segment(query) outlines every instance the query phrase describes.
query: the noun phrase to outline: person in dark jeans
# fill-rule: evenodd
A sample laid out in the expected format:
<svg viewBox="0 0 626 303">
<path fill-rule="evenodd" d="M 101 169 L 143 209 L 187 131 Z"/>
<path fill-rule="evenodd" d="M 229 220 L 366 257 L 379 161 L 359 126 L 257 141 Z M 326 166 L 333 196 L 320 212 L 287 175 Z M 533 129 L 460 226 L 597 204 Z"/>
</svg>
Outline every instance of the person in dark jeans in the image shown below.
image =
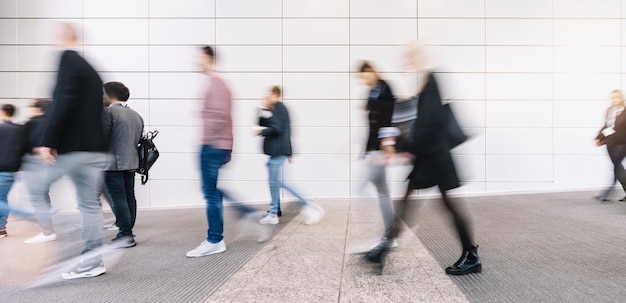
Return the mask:
<svg viewBox="0 0 626 303">
<path fill-rule="evenodd" d="M 623 93 L 619 90 L 614 90 L 611 94 L 612 104 L 607 110 L 605 123 L 596 137 L 595 143 L 598 146 L 606 145 L 609 156 L 614 167 L 614 174 L 613 183 L 597 198 L 602 201 L 608 201 L 614 186 L 618 180 L 625 192 L 626 190 L 626 172 L 623 166 L 622 162 L 626 156 L 626 114 L 624 114 L 625 104 Z M 626 196 L 619 201 L 626 202 Z"/>
<path fill-rule="evenodd" d="M 15 124 L 11 121 L 16 111 L 15 107 L 10 104 L 4 104 L 1 109 L 0 118 L 0 237 L 7 237 L 6 226 L 9 213 L 8 200 L 8 194 L 15 180 L 15 173 L 19 170 L 21 162 L 20 158 L 23 151 L 22 134 L 24 126 Z"/>
<path fill-rule="evenodd" d="M 104 135 L 108 145 L 109 151 L 107 166 L 105 170 L 104 184 L 112 202 L 112 209 L 116 219 L 116 223 L 119 228 L 118 232 L 113 241 L 123 241 L 120 246 L 127 248 L 136 246 L 133 233 L 133 229 L 136 219 L 137 206 L 134 189 L 135 179 L 135 172 L 139 165 L 139 159 L 137 145 L 143 133 L 144 123 L 140 115 L 128 106 L 126 102 L 130 96 L 129 89 L 123 84 L 119 82 L 109 82 L 104 84 L 105 98 L 111 104 L 103 110 L 102 120 Z"/>
<path fill-rule="evenodd" d="M 215 71 L 215 53 L 211 47 L 207 46 L 202 48 L 201 59 L 202 68 L 207 77 L 207 89 L 203 98 L 201 114 L 202 124 L 202 137 L 200 157 L 202 188 L 206 203 L 206 213 L 208 224 L 207 236 L 196 248 L 187 252 L 186 257 L 201 257 L 226 251 L 226 245 L 223 239 L 223 195 L 217 188 L 219 169 L 231 160 L 231 156 L 233 144 L 233 132 L 231 111 L 232 107 L 232 99 L 231 92 L 225 82 Z"/>
</svg>

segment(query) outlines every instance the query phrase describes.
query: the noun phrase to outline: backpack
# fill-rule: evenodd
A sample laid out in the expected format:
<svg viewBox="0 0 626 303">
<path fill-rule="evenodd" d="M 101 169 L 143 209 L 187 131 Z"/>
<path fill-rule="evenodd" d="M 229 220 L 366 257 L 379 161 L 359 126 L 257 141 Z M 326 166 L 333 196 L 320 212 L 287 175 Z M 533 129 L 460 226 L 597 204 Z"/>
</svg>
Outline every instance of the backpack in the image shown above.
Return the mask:
<svg viewBox="0 0 626 303">
<path fill-rule="evenodd" d="M 159 131 L 155 130 L 147 133 L 141 137 L 138 143 L 139 166 L 137 172 L 142 175 L 141 180 L 142 185 L 146 184 L 149 178 L 148 174 L 149 170 L 159 157 L 159 152 L 153 140 L 157 135 Z"/>
</svg>

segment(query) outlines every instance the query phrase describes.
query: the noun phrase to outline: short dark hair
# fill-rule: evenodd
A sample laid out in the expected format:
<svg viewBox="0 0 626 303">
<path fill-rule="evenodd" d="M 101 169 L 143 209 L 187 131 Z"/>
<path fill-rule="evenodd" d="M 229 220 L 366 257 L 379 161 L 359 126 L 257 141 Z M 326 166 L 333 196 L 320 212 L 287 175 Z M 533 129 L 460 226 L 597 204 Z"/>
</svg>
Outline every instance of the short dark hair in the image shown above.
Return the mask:
<svg viewBox="0 0 626 303">
<path fill-rule="evenodd" d="M 374 67 L 369 63 L 371 62 L 366 61 L 362 61 L 361 64 L 359 71 L 360 72 L 375 72 L 375 71 Z"/>
<path fill-rule="evenodd" d="M 107 95 L 112 98 L 114 98 L 120 101 L 127 101 L 130 95 L 129 89 L 122 83 L 120 82 L 109 82 L 105 84 L 104 85 L 104 90 Z"/>
<path fill-rule="evenodd" d="M 281 92 L 282 94 L 280 86 L 276 85 L 271 88 L 271 93 L 277 95 L 279 97 L 281 97 Z"/>
<path fill-rule="evenodd" d="M 2 106 L 2 110 L 8 117 L 12 117 L 15 115 L 16 109 L 14 105 L 10 104 L 5 104 L 3 105 Z"/>
<path fill-rule="evenodd" d="M 208 46 L 204 46 L 202 49 L 202 50 L 204 54 L 213 58 L 215 57 L 215 53 L 212 47 Z"/>
<path fill-rule="evenodd" d="M 46 112 L 47 108 L 51 102 L 50 100 L 38 98 L 33 100 L 34 102 L 29 106 L 31 107 L 40 109 L 42 112 Z"/>
</svg>

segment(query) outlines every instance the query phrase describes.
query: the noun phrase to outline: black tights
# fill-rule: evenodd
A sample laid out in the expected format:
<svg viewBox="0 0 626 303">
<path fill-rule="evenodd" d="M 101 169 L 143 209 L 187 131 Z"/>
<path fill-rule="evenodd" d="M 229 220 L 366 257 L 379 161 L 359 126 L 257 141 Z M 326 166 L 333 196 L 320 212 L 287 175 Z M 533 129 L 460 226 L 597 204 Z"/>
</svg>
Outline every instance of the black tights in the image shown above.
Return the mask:
<svg viewBox="0 0 626 303">
<path fill-rule="evenodd" d="M 473 249 L 474 247 L 472 240 L 471 231 L 468 226 L 466 218 L 456 203 L 448 196 L 447 191 L 439 186 L 440 191 L 442 196 L 442 200 L 447 210 L 451 214 L 458 234 L 464 251 Z M 415 189 L 409 184 L 403 198 L 396 206 L 396 222 L 394 230 L 390 233 L 386 235 L 388 239 L 394 238 L 398 236 L 400 232 L 401 221 L 406 221 L 407 212 L 409 205 L 409 197 Z"/>
</svg>

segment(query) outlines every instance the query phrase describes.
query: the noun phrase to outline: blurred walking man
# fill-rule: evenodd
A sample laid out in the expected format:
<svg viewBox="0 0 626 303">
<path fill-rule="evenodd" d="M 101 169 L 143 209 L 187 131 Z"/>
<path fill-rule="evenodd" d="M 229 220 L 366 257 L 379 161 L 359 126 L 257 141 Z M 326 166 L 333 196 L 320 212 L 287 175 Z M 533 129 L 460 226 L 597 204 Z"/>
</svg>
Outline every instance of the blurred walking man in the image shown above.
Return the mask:
<svg viewBox="0 0 626 303">
<path fill-rule="evenodd" d="M 78 42 L 77 32 L 71 24 L 65 22 L 59 35 L 61 47 L 65 48 L 61 56 L 53 97 L 52 106 L 48 119 L 48 126 L 44 132 L 41 146 L 36 148 L 37 152 L 48 165 L 41 173 L 40 182 L 32 190 L 32 200 L 34 205 L 46 203 L 45 197 L 51 184 L 65 174 L 70 177 L 76 188 L 82 226 L 83 248 L 81 262 L 61 276 L 65 279 L 70 279 L 99 276 L 106 271 L 100 255 L 91 252 L 102 246 L 102 215 L 99 197 L 101 189 L 103 170 L 106 164 L 105 143 L 102 126 L 103 97 L 101 80 L 98 74 L 90 64 L 74 50 Z"/>
<path fill-rule="evenodd" d="M 223 252 L 227 249 L 223 239 L 223 213 L 222 194 L 217 188 L 218 174 L 221 167 L 230 161 L 233 144 L 232 121 L 231 111 L 232 105 L 231 93 L 224 80 L 215 73 L 215 54 L 211 47 L 207 46 L 202 49 L 201 60 L 202 67 L 207 76 L 208 88 L 205 94 L 201 114 L 203 128 L 202 133 L 202 141 L 200 161 L 203 193 L 207 204 L 206 211 L 208 226 L 207 237 L 200 245 L 186 254 L 187 257 L 200 257 Z"/>
</svg>

